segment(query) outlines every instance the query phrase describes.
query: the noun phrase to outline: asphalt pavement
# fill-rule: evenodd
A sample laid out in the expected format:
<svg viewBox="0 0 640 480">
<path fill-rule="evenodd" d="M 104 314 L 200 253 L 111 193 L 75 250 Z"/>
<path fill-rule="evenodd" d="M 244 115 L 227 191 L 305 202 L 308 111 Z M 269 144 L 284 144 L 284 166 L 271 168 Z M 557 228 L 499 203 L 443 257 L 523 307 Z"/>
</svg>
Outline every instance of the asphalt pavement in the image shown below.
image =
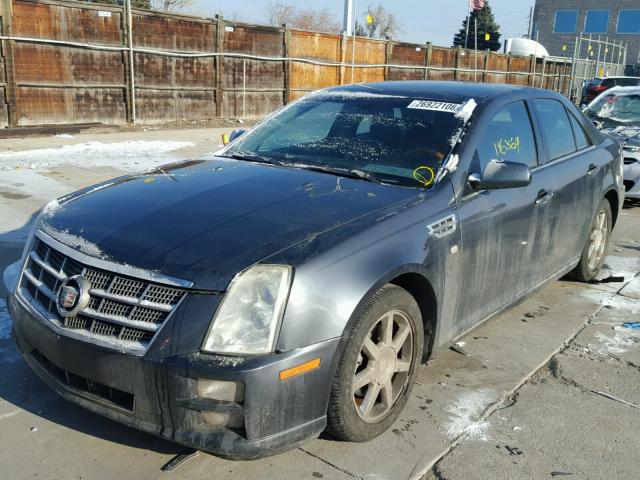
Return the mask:
<svg viewBox="0 0 640 480">
<path fill-rule="evenodd" d="M 640 331 L 624 328 L 624 323 L 640 320 L 640 205 L 627 204 L 619 219 L 604 270 L 597 283 L 580 284 L 562 280 L 550 284 L 524 302 L 473 330 L 460 341 L 465 355 L 445 348 L 420 370 L 412 396 L 404 412 L 389 432 L 367 444 L 351 444 L 337 441 L 326 435 L 281 455 L 251 462 L 232 462 L 199 452 L 171 471 L 163 472 L 162 467 L 187 450 L 180 446 L 134 430 L 88 412 L 57 397 L 27 367 L 11 343 L 5 302 L 0 301 L 0 477 L 11 479 L 174 479 L 355 478 L 378 479 L 426 478 L 431 479 L 607 478 L 638 479 L 637 433 L 640 427 Z M 218 148 L 221 129 L 75 134 L 72 139 L 63 137 L 0 141 L 0 269 L 19 257 L 30 218 L 48 199 L 135 169 L 151 166 L 156 162 L 196 156 Z M 74 144 L 69 162 L 55 151 L 35 152 L 46 148 L 57 149 Z M 113 161 L 95 162 L 107 150 Z M 146 145 L 126 142 L 166 142 Z"/>
</svg>

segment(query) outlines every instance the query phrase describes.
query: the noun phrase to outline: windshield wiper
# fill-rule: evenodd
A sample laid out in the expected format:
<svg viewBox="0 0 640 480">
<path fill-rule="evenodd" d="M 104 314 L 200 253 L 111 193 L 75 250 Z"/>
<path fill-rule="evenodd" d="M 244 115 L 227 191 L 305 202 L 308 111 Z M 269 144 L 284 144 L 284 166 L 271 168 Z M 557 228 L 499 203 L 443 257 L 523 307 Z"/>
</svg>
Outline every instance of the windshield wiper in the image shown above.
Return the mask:
<svg viewBox="0 0 640 480">
<path fill-rule="evenodd" d="M 226 158 L 232 158 L 238 160 L 249 161 L 259 163 L 269 164 L 281 166 L 284 165 L 280 161 L 270 158 L 259 155 L 253 154 L 233 153 L 229 155 L 220 155 Z"/>
<path fill-rule="evenodd" d="M 365 172 L 360 170 L 353 170 L 317 165 L 308 165 L 292 164 L 293 167 L 323 173 L 354 179 L 359 179 L 374 183 L 381 183 L 377 176 L 369 172 Z"/>
</svg>

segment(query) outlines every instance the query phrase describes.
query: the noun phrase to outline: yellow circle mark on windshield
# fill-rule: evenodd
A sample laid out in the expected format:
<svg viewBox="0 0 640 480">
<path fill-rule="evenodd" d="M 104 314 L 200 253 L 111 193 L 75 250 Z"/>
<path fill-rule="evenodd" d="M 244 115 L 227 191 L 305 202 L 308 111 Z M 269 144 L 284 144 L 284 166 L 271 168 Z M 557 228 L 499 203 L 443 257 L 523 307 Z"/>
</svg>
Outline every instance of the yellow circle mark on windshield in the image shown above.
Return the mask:
<svg viewBox="0 0 640 480">
<path fill-rule="evenodd" d="M 414 179 L 424 186 L 429 186 L 433 182 L 435 178 L 435 174 L 434 170 L 430 167 L 426 166 L 420 166 L 413 171 L 413 175 Z"/>
</svg>

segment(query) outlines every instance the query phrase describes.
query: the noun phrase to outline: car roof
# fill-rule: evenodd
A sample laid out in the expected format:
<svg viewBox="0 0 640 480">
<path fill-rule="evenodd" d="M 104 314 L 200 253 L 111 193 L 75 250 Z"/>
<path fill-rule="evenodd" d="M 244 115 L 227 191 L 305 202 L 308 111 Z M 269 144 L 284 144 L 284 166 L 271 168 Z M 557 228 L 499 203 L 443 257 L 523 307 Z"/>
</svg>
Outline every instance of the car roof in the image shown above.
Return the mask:
<svg viewBox="0 0 640 480">
<path fill-rule="evenodd" d="M 640 92 L 640 85 L 638 86 L 616 86 L 605 91 L 604 94 L 619 93 L 633 93 Z"/>
<path fill-rule="evenodd" d="M 547 94 L 558 95 L 551 91 L 524 86 L 501 84 L 480 83 L 453 81 L 437 81 L 423 80 L 421 81 L 391 81 L 371 83 L 364 83 L 333 87 L 324 90 L 321 92 L 333 92 L 356 93 L 379 95 L 393 95 L 456 102 L 464 102 L 472 97 L 479 105 L 500 96 L 518 94 L 524 98 L 531 94 L 543 92 Z"/>
</svg>

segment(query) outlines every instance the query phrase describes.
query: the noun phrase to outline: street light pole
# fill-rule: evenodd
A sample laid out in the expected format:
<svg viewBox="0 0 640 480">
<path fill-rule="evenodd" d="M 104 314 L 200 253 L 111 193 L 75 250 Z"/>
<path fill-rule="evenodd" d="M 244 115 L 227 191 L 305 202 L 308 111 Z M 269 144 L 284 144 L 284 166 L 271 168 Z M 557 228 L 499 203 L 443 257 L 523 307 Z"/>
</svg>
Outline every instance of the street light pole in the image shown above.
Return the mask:
<svg viewBox="0 0 640 480">
<path fill-rule="evenodd" d="M 352 36 L 354 33 L 354 4 L 355 0 L 344 0 L 344 9 L 343 30 L 347 36 Z"/>
</svg>

